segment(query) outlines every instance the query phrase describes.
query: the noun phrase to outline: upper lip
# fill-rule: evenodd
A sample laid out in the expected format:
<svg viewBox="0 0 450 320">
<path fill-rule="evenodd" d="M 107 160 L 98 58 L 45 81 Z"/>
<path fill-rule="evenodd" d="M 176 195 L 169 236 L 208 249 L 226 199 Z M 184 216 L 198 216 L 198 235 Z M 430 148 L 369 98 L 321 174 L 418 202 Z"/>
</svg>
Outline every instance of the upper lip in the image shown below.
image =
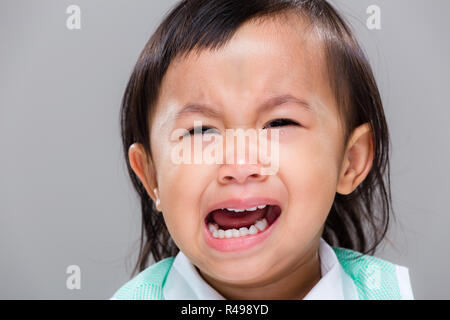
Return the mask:
<svg viewBox="0 0 450 320">
<path fill-rule="evenodd" d="M 232 198 L 222 201 L 216 203 L 210 206 L 207 210 L 204 216 L 206 217 L 208 214 L 215 210 L 225 208 L 242 209 L 246 209 L 254 207 L 260 205 L 274 205 L 281 206 L 278 200 L 268 197 L 250 197 L 248 198 Z"/>
</svg>

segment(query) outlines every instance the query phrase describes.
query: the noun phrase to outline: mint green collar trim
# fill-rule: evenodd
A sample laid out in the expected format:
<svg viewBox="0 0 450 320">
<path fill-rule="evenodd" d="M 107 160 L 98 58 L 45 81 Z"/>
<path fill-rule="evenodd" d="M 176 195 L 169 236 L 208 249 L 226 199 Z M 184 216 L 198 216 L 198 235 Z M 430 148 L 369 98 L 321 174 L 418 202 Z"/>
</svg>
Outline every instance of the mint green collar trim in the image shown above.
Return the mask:
<svg viewBox="0 0 450 320">
<path fill-rule="evenodd" d="M 360 300 L 372 300 L 380 299 L 384 300 L 391 299 L 402 299 L 395 265 L 379 258 L 367 255 L 363 256 L 359 253 L 348 249 L 333 247 L 337 257 L 346 274 L 352 279 L 357 289 L 358 295 Z"/>
</svg>

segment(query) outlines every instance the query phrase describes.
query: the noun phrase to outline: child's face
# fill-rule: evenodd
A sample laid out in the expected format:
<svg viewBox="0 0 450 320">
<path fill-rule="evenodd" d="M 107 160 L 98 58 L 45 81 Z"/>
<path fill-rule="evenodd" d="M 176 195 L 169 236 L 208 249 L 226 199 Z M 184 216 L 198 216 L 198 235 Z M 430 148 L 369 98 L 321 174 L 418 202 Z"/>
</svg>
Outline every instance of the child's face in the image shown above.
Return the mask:
<svg viewBox="0 0 450 320">
<path fill-rule="evenodd" d="M 178 246 L 204 275 L 228 283 L 249 283 L 265 282 L 289 272 L 313 256 L 317 249 L 325 221 L 332 205 L 339 183 L 345 151 L 342 128 L 338 115 L 338 109 L 325 72 L 323 51 L 318 40 L 308 32 L 301 34 L 303 26 L 299 19 L 284 23 L 273 20 L 260 24 L 248 23 L 241 27 L 229 43 L 218 51 L 202 51 L 199 56 L 192 54 L 186 59 L 172 62 L 162 83 L 161 92 L 151 126 L 151 145 L 162 212 L 170 233 Z M 258 175 L 257 166 L 246 164 L 175 164 L 171 159 L 171 152 L 177 142 L 171 141 L 171 133 L 178 128 L 192 129 L 195 120 L 201 120 L 203 125 L 217 129 L 223 134 L 226 129 L 261 129 L 271 121 L 282 118 L 292 119 L 301 126 L 289 125 L 280 127 L 279 148 L 279 169 L 275 175 Z M 216 204 L 231 199 L 247 199 L 256 197 L 276 202 L 281 208 L 281 214 L 270 228 L 259 234 L 265 236 L 254 243 L 246 243 L 242 238 L 220 239 L 225 245 L 213 246 L 205 220 L 209 209 Z M 309 108 L 295 102 L 289 101 L 262 112 L 257 110 L 267 99 L 279 95 L 290 95 L 308 102 Z M 176 114 L 186 103 L 204 103 L 221 115 L 217 117 L 194 112 L 175 118 Z"/>
</svg>

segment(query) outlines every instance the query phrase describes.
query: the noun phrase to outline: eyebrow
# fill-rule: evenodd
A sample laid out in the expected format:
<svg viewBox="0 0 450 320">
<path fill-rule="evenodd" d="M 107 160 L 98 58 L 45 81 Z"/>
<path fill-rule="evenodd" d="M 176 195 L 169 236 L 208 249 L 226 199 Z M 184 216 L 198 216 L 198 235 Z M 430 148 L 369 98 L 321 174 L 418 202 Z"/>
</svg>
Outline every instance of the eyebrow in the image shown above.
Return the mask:
<svg viewBox="0 0 450 320">
<path fill-rule="evenodd" d="M 302 107 L 310 111 L 313 111 L 311 104 L 309 104 L 306 100 L 295 97 L 289 94 L 284 94 L 286 95 L 281 95 L 273 97 L 264 102 L 260 108 L 257 109 L 258 113 L 268 111 L 283 104 L 290 102 L 297 104 Z"/>
<path fill-rule="evenodd" d="M 281 95 L 270 98 L 263 103 L 256 111 L 259 113 L 266 112 L 279 106 L 289 102 L 292 102 L 310 111 L 313 111 L 312 107 L 307 101 L 303 99 L 297 98 L 289 94 L 284 94 L 286 95 Z M 200 114 L 206 117 L 213 118 L 220 118 L 223 114 L 219 111 L 217 111 L 206 104 L 194 103 L 189 103 L 184 106 L 177 112 L 175 116 L 175 120 L 190 114 Z"/>
</svg>

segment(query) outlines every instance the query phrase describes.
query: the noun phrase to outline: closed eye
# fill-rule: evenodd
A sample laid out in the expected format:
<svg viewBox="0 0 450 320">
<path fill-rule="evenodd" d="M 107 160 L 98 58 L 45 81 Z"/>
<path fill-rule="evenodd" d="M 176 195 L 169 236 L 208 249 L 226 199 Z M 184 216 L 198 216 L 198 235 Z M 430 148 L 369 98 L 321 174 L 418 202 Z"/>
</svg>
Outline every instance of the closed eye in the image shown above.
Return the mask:
<svg viewBox="0 0 450 320">
<path fill-rule="evenodd" d="M 208 133 L 216 133 L 212 131 L 214 130 L 218 132 L 219 131 L 211 127 L 203 126 L 197 126 L 199 127 L 195 127 L 189 130 L 184 136 L 192 135 L 198 133 L 205 134 L 206 131 L 208 131 Z"/>
<path fill-rule="evenodd" d="M 263 129 L 285 126 L 290 125 L 300 126 L 300 124 L 295 121 L 289 119 L 285 119 L 283 118 L 281 119 L 276 119 L 269 122 Z"/>
<path fill-rule="evenodd" d="M 271 121 L 267 124 L 265 125 L 263 129 L 273 128 L 278 127 L 286 126 L 290 125 L 299 126 L 301 125 L 297 122 L 289 119 L 282 118 L 280 119 L 276 119 Z M 189 130 L 184 136 L 192 135 L 198 133 L 205 134 L 206 130 L 209 133 L 216 133 L 213 131 L 215 131 L 219 132 L 215 129 L 211 127 L 205 126 L 198 126 L 200 127 L 195 127 Z"/>
</svg>

